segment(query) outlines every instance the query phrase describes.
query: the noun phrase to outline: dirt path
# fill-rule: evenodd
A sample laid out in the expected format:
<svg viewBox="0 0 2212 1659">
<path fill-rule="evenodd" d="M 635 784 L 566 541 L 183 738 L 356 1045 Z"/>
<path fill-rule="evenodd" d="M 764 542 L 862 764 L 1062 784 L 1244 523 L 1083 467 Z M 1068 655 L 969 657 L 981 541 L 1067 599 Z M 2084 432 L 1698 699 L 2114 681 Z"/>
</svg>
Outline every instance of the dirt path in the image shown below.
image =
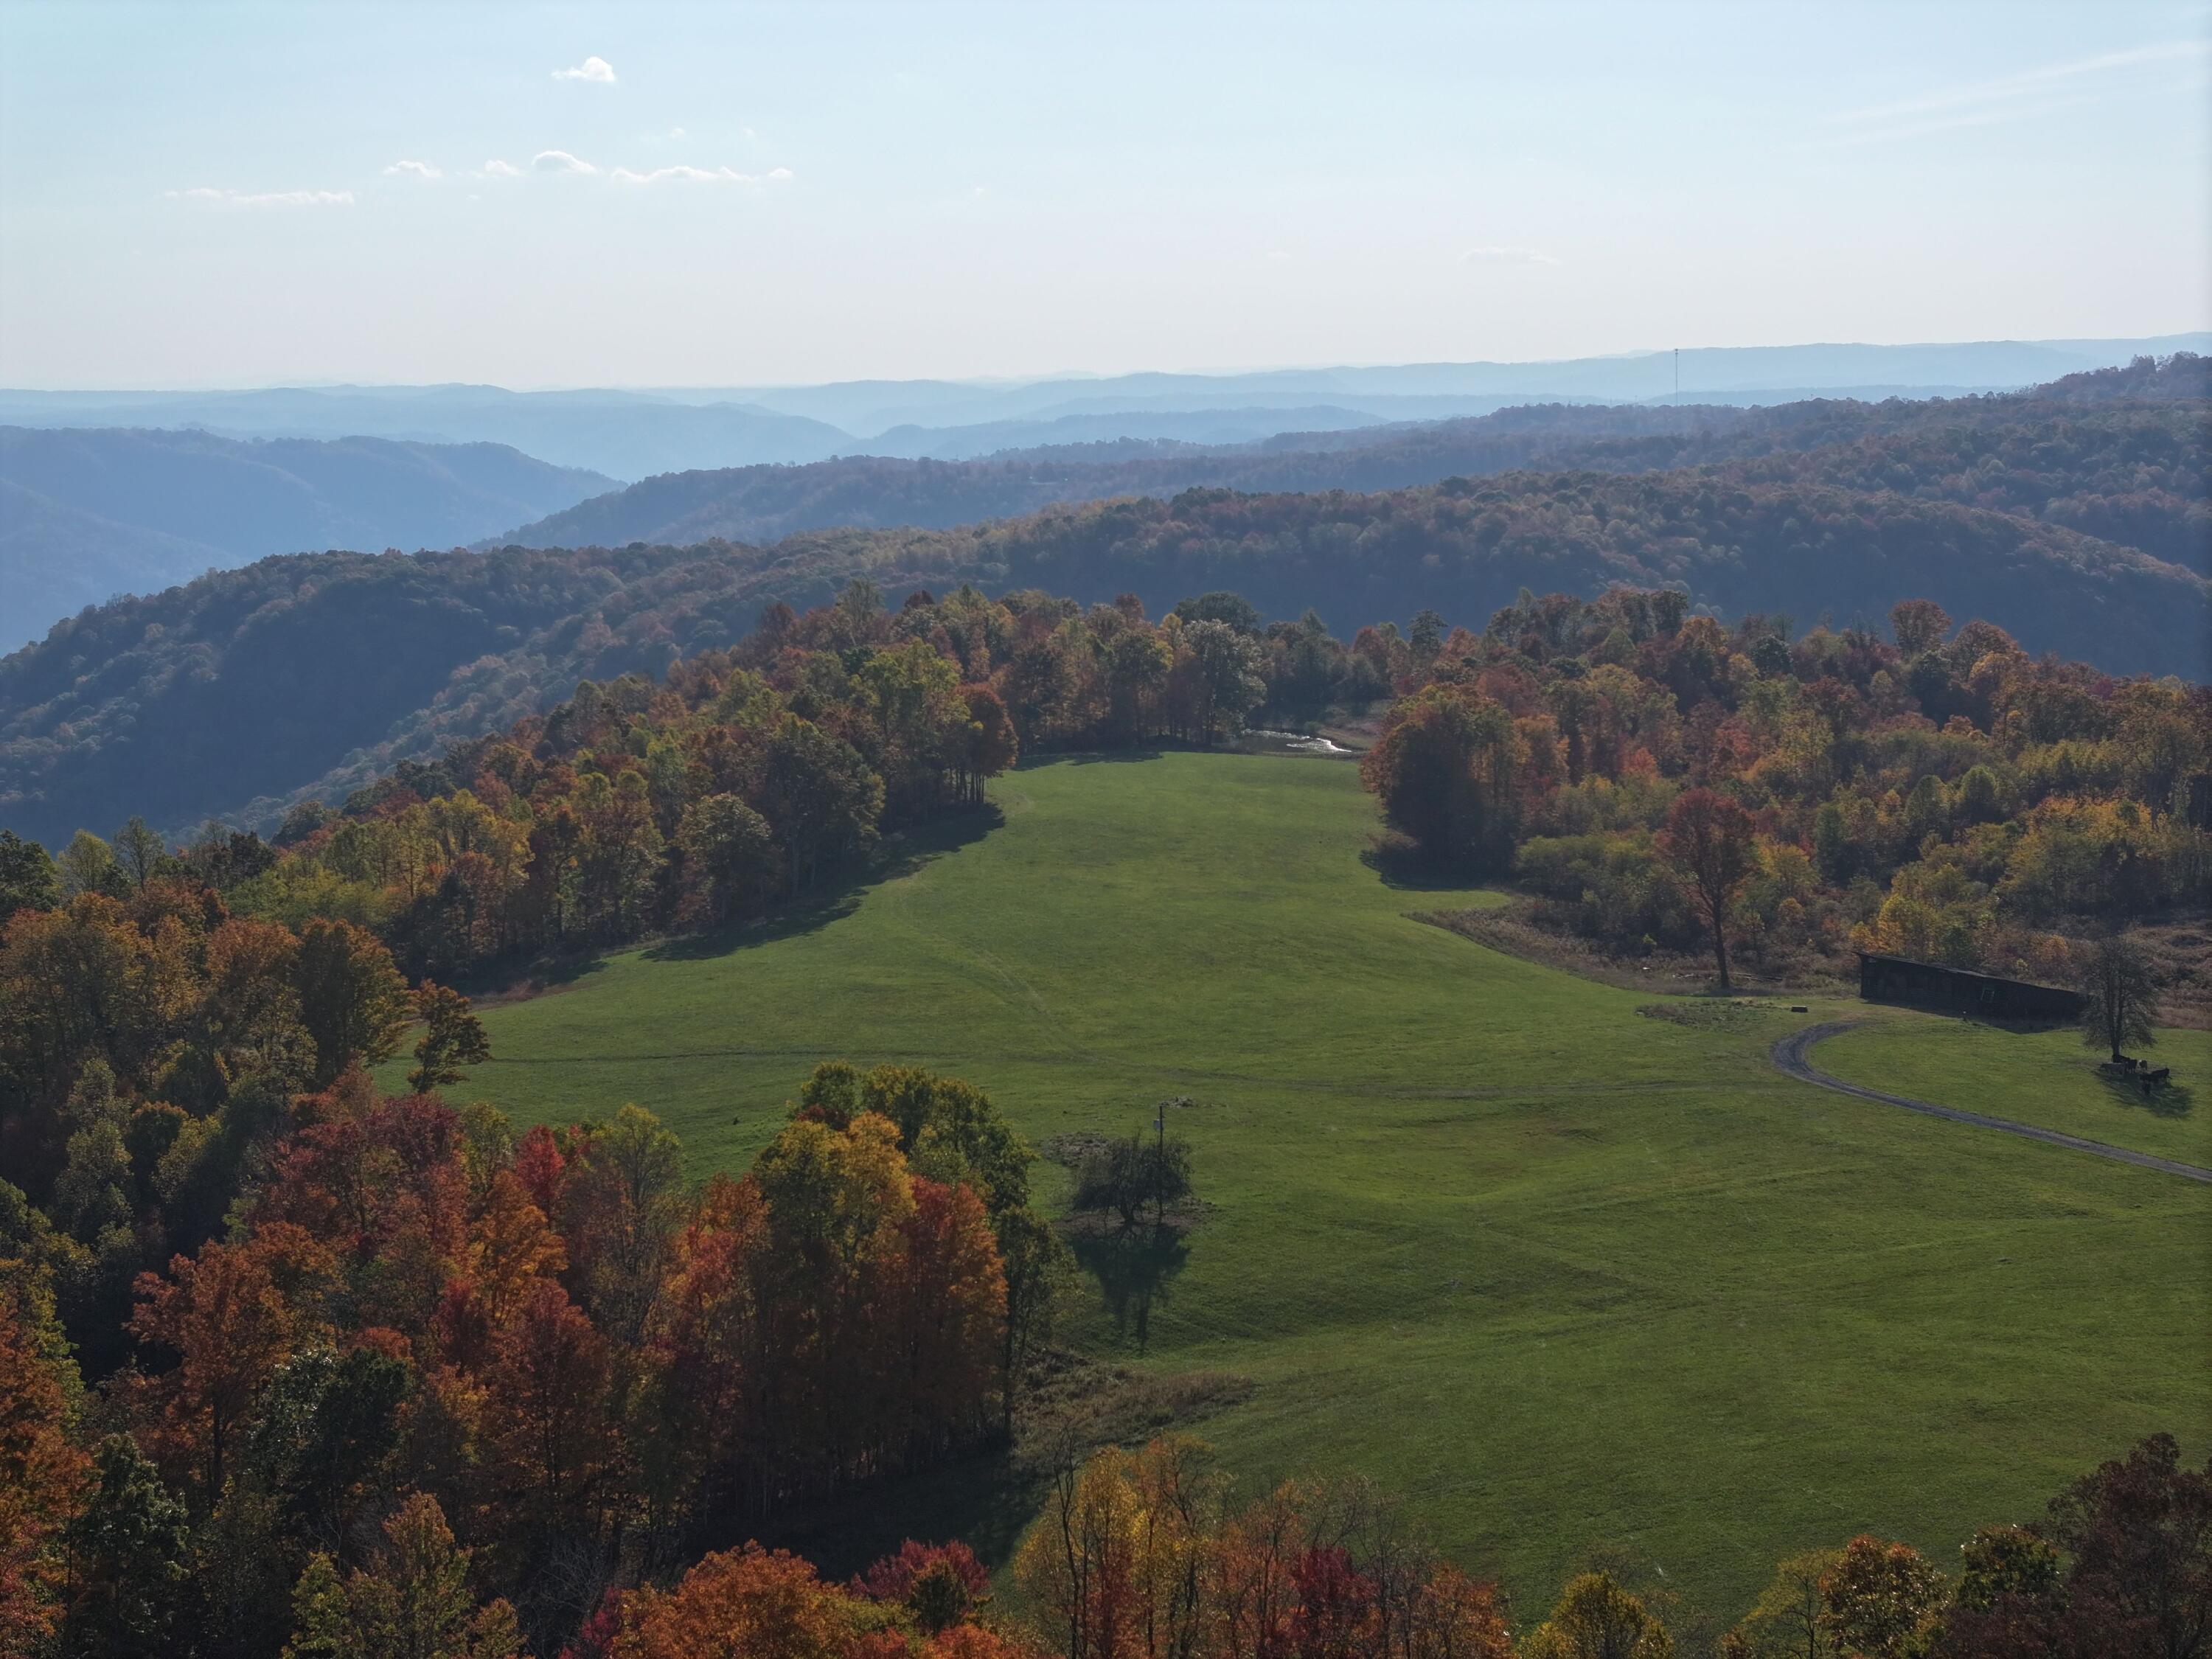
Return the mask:
<svg viewBox="0 0 2212 1659">
<path fill-rule="evenodd" d="M 1795 1033 L 1775 1044 L 1770 1056 L 1778 1068 L 1794 1078 L 1848 1094 L 1957 1122 L 1992 1129 L 2211 1184 L 2212 1170 L 2027 1124 L 1911 1098 L 1847 1082 L 1813 1067 L 1808 1056 L 1814 1044 L 1863 1022 L 1842 1021 L 1818 1024 Z"/>
</svg>

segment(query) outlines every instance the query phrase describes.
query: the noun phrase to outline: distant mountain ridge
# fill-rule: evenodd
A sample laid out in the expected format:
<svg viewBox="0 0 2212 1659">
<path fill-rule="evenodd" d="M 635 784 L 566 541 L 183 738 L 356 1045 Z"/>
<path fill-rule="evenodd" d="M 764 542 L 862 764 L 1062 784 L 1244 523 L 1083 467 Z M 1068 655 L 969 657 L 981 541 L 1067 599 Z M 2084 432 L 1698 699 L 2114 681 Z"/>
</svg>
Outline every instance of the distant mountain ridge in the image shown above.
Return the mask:
<svg viewBox="0 0 2212 1659">
<path fill-rule="evenodd" d="M 276 388 L 247 392 L 48 392 L 0 391 L 0 421 L 24 426 L 197 428 L 234 438 L 375 438 L 428 444 L 495 443 L 558 466 L 597 471 L 613 480 L 634 479 L 679 467 L 817 459 L 836 453 L 852 441 L 845 431 L 814 420 L 724 401 L 695 403 L 623 391 L 516 392 L 495 386 L 447 386 L 423 387 Z"/>
<path fill-rule="evenodd" d="M 2207 361 L 2178 355 L 2154 371 L 2104 370 L 2007 397 L 1869 404 L 1828 399 L 1765 408 L 1528 405 L 1467 420 L 1279 435 L 1236 446 L 1109 444 L 1045 447 L 962 462 L 858 456 L 793 467 L 757 467 L 665 475 L 585 502 L 481 544 L 566 547 L 727 540 L 760 544 L 830 526 L 938 528 L 1035 511 L 1058 503 L 1219 487 L 1254 492 L 1394 489 L 1519 470 L 1632 471 L 1727 464 L 1747 478 L 1779 477 L 1897 489 L 2036 515 L 2212 572 L 2212 520 L 2207 518 Z M 1797 457 L 1779 472 L 1768 457 Z"/>
<path fill-rule="evenodd" d="M 1155 410 L 1331 404 L 1395 421 L 1485 413 L 1512 404 L 1540 401 L 1630 402 L 1674 400 L 1675 353 L 1650 352 L 1531 362 L 1441 362 L 1204 374 L 1144 373 L 1109 376 L 1065 376 L 988 386 L 949 381 L 862 381 L 799 387 L 752 386 L 664 395 L 740 399 L 760 408 L 826 421 L 862 437 L 906 423 L 939 428 L 1123 409 Z M 1905 396 L 2014 389 L 2148 356 L 2212 352 L 2212 331 L 2144 337 L 1881 345 L 1845 343 L 1741 348 L 1685 348 L 1679 353 L 1680 397 L 1692 402 L 1753 403 L 1876 392 Z"/>
<path fill-rule="evenodd" d="M 2212 582 L 2155 548 L 2203 557 L 2207 534 L 2207 364 L 2184 358 L 2075 375 L 2027 393 L 1942 403 L 1818 401 L 1772 409 L 1524 408 L 1485 421 L 1280 438 L 1195 455 L 1168 441 L 1131 441 L 970 464 L 884 459 L 744 471 L 744 509 L 760 520 L 837 510 L 841 489 L 908 517 L 999 493 L 1127 481 L 1127 468 L 1226 467 L 1228 478 L 969 518 L 950 527 L 828 527 L 739 541 L 702 534 L 561 550 L 285 556 L 82 612 L 0 662 L 0 824 L 48 841 L 143 810 L 168 830 L 213 816 L 264 823 L 307 793 L 337 797 L 394 764 L 538 712 L 586 678 L 663 672 L 681 655 L 735 642 L 768 603 L 817 604 L 859 577 L 896 599 L 913 587 L 1033 587 L 1097 602 L 1133 592 L 1155 612 L 1192 592 L 1235 587 L 1276 617 L 1314 608 L 1340 629 L 1431 607 L 1475 628 L 1522 589 L 1595 593 L 1613 584 L 1674 586 L 1720 614 L 1877 618 L 1899 597 L 1920 597 L 2110 671 L 2204 676 Z M 729 474 L 664 477 L 580 505 L 575 522 L 635 507 L 687 527 L 730 512 Z M 1363 482 L 1412 471 L 1431 481 L 1389 489 Z"/>
<path fill-rule="evenodd" d="M 0 422 L 30 426 L 198 427 L 232 436 L 377 436 L 418 441 L 501 442 L 557 465 L 585 467 L 629 482 L 670 471 L 759 464 L 795 464 L 879 450 L 873 441 L 903 425 L 937 430 L 1006 422 L 1212 411 L 1330 408 L 1370 421 L 1431 420 L 1487 413 L 1514 404 L 1551 401 L 1762 404 L 1817 395 L 1917 395 L 2014 388 L 2149 355 L 2212 351 L 2212 332 L 2133 339 L 1684 349 L 1678 398 L 1674 353 L 1658 352 L 1536 362 L 1436 363 L 1212 374 L 1146 373 L 986 381 L 852 381 L 822 386 L 520 392 L 482 386 L 288 388 L 230 392 L 0 392 Z"/>
<path fill-rule="evenodd" d="M 477 538 L 517 512 L 541 513 L 604 491 L 613 481 L 598 473 L 553 466 L 500 445 L 437 446 L 374 439 L 236 441 L 201 432 L 0 428 L 0 650 L 39 635 L 59 618 L 121 592 L 156 592 L 203 573 L 276 553 L 347 546 L 446 546 Z"/>
</svg>

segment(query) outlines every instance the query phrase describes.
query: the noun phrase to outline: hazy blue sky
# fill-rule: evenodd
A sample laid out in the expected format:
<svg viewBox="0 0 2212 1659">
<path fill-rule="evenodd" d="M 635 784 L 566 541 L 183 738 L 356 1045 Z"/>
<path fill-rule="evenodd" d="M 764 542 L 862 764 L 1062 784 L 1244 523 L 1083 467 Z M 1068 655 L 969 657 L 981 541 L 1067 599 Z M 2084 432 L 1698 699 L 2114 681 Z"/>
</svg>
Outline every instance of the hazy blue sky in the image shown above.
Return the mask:
<svg viewBox="0 0 2212 1659">
<path fill-rule="evenodd" d="M 2133 335 L 2212 324 L 2212 14 L 2201 3 L 1662 4 L 986 5 L 46 5 L 0 3 L 0 382 L 18 386 L 233 385 L 324 380 L 645 385 L 1562 356 L 1663 346 Z"/>
</svg>

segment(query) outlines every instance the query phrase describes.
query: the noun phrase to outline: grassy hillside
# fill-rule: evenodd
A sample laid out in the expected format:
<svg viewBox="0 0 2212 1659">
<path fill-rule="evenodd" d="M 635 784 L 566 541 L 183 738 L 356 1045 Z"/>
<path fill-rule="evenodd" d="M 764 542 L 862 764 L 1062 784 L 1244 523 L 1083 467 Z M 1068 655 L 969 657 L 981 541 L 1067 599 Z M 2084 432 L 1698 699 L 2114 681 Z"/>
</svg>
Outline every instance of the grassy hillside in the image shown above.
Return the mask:
<svg viewBox="0 0 2212 1659">
<path fill-rule="evenodd" d="M 1650 1000 L 1498 956 L 1404 915 L 1482 896 L 1390 889 L 1359 858 L 1374 813 L 1349 766 L 1316 759 L 1176 756 L 1030 767 L 994 786 L 1003 823 L 954 830 L 845 911 L 720 947 L 691 945 L 613 957 L 556 993 L 487 1012 L 496 1054 L 470 1085 L 527 1121 L 601 1115 L 636 1099 L 681 1131 L 699 1172 L 744 1165 L 817 1059 L 907 1060 L 975 1079 L 1031 1135 L 1133 1129 L 1173 1094 L 1211 1218 L 1164 1261 L 1093 1255 L 1079 1335 L 1085 1345 L 1165 1372 L 1210 1367 L 1252 1378 L 1254 1394 L 1202 1431 L 1246 1478 L 1328 1468 L 1364 1469 L 1407 1496 L 1455 1554 L 1535 1606 L 1588 1547 L 1618 1544 L 1714 1607 L 1740 1608 L 1784 1552 L 1876 1528 L 1945 1554 L 1978 1523 L 2027 1514 L 2080 1468 L 2159 1427 L 2201 1447 L 2212 1422 L 2201 1336 L 2212 1313 L 2203 1189 L 2150 1173 L 1955 1127 L 1786 1081 L 1766 1066 L 1767 1045 L 1808 1017 L 1769 1009 L 1698 1027 L 1639 1014 Z M 1003 1547 L 1026 1516 L 967 1488 L 912 1524 Z"/>
<path fill-rule="evenodd" d="M 2085 1048 L 2074 1030 L 2022 1033 L 1964 1021 L 1902 1013 L 1820 1043 L 1812 1055 L 1814 1066 L 1842 1079 L 1898 1093 L 1992 1115 L 2212 1168 L 2212 1032 L 2166 1029 L 2143 1054 L 2174 1071 L 2173 1086 L 2152 1096 L 2101 1077 L 2096 1067 L 2105 1054 Z"/>
</svg>

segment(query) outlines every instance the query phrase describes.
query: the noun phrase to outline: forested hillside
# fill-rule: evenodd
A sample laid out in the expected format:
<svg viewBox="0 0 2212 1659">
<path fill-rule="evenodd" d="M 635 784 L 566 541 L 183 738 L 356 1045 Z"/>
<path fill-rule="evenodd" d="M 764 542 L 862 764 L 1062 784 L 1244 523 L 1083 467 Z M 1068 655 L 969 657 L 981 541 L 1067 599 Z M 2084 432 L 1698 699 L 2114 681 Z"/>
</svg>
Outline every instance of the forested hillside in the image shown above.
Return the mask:
<svg viewBox="0 0 2212 1659">
<path fill-rule="evenodd" d="M 497 444 L 443 445 L 375 439 L 237 441 L 197 430 L 0 428 L 0 646 L 41 636 L 56 621 L 119 592 L 154 592 L 202 574 L 273 554 L 333 548 L 446 547 L 476 538 L 524 513 L 544 513 L 606 489 L 613 481 L 597 473 L 552 465 Z"/>
<path fill-rule="evenodd" d="M 1132 445 L 1072 445 L 962 462 L 850 457 L 797 467 L 759 466 L 656 477 L 514 531 L 501 539 L 529 546 L 622 545 L 630 542 L 769 541 L 819 526 L 951 526 L 1071 501 L 1215 487 L 1251 491 L 1386 490 L 1517 470 L 1646 471 L 1705 465 L 1732 483 L 1790 479 L 1989 507 L 2066 526 L 2212 570 L 2212 518 L 2207 518 L 2208 383 L 2205 360 L 2181 355 L 2165 362 L 2086 374 L 2016 396 L 1871 404 L 1826 399 L 1767 408 L 1537 405 L 1421 426 L 1285 434 L 1252 445 L 1131 455 Z"/>
<path fill-rule="evenodd" d="M 1213 746 L 1253 714 L 1395 697 L 1360 774 L 1399 836 L 1376 862 L 1523 879 L 1556 925 L 1638 951 L 1684 941 L 1771 974 L 1851 945 L 2015 972 L 2070 973 L 2085 932 L 2168 913 L 2203 890 L 2212 849 L 2212 710 L 2203 687 L 2112 679 L 1909 599 L 1881 632 L 1693 617 L 1672 590 L 1525 599 L 1473 629 L 1364 627 L 1347 642 L 1211 592 L 1155 621 L 1138 605 L 959 591 L 896 606 L 860 583 L 805 615 L 775 606 L 738 645 L 607 684 L 256 835 L 75 836 L 60 855 L 0 836 L 0 1402 L 25 1491 L 0 1577 L 0 1640 L 78 1653 L 600 1655 L 791 1652 L 830 1659 L 1139 1659 L 1091 1627 L 1168 1603 L 1195 1659 L 1553 1659 L 1607 1651 L 1557 1637 L 1591 1623 L 1643 1634 L 1622 1652 L 1778 1653 L 1790 1628 L 1882 1628 L 1913 1639 L 1827 1647 L 1863 1656 L 2164 1655 L 2134 1607 L 2173 1532 L 2200 1539 L 2212 1492 L 2161 1436 L 2074 1487 L 2044 1533 L 1984 1531 L 1942 1575 L 1909 1542 L 1867 1536 L 1786 1561 L 1729 1638 L 1674 1585 L 1575 1576 L 1546 1624 L 1463 1577 L 1370 1485 L 1302 1483 L 1231 1500 L 1200 1445 L 1179 1434 L 1132 1455 L 1118 1443 L 1252 1389 L 1235 1374 L 1167 1372 L 1150 1393 L 1064 1346 L 1111 1211 L 1128 1246 L 1185 1248 L 1144 1201 L 1192 1184 L 1190 1145 L 1138 1136 L 1121 1164 L 1086 1152 L 1062 1217 L 1012 1113 L 1035 1102 L 908 1063 L 792 1065 L 797 1097 L 763 1115 L 720 1067 L 714 1120 L 751 1108 L 758 1150 L 694 1188 L 672 1127 L 638 1104 L 510 1121 L 486 1100 L 457 1107 L 495 1032 L 445 981 L 502 960 L 585 956 L 653 932 L 721 933 L 656 952 L 662 963 L 748 957 L 889 836 L 933 823 L 1006 835 L 983 789 L 1025 752 Z M 973 1553 L 911 1542 L 837 1590 L 800 1561 L 727 1547 L 908 1495 L 917 1475 L 988 1468 L 1010 1449 L 1034 1471 L 1005 1553 L 1025 1601 L 997 1600 Z M 1832 1150 L 1774 1115 L 1791 1214 L 1842 1198 L 1864 1222 L 1867 1150 L 1823 1192 L 1803 1172 Z M 1649 1202 L 1614 1166 L 1576 1194 L 1572 1287 L 1590 1294 L 1591 1208 Z M 1761 1012 L 1692 1000 L 1597 1012 L 1691 1027 Z M 1340 1621 L 1327 1646 L 1251 1634 L 1252 1573 L 1288 1632 Z M 1061 1055 L 1087 1097 L 1111 1097 L 1111 1056 Z M 1484 1310 L 1484 1387 L 1523 1333 Z M 769 1012 L 743 1004 L 755 1058 L 791 1059 Z M 441 1644 L 355 1640 L 403 1610 Z M 1591 1322 L 1650 1335 L 1621 1281 Z M 1758 1197 L 1736 1189 L 1717 1225 L 1741 1253 Z M 1630 1117 L 1638 1170 L 1661 1163 L 1649 1098 Z M 1142 792 L 1151 765 L 1057 769 Z M 1735 1575 L 1771 1525 L 1744 1497 Z M 2200 1571 L 2171 1584 L 2174 1620 L 2197 1619 Z M 1728 1060 L 1700 1043 L 1700 1112 Z M 412 1044 L 404 1095 L 372 1078 Z M 1358 880 L 1404 933 L 1403 895 Z M 590 1024 L 588 981 L 550 1006 Z M 1500 1486 L 1524 1513 L 1557 1481 Z M 1341 777 L 1335 763 L 1234 760 Z"/>
<path fill-rule="evenodd" d="M 1425 607 L 1476 625 L 1525 586 L 1595 595 L 1610 585 L 1681 586 L 1692 601 L 1727 615 L 1881 616 L 1902 590 L 2003 628 L 2033 650 L 2055 649 L 2112 671 L 2193 673 L 2201 664 L 2206 579 L 2139 552 L 2024 518 L 1952 503 L 1793 483 L 1732 484 L 1698 473 L 1520 475 L 1376 495 L 1247 495 L 1218 489 L 1083 505 L 964 529 L 817 532 L 764 549 L 734 546 L 279 559 L 92 612 L 0 664 L 0 817 L 45 839 L 137 811 L 173 828 L 216 814 L 266 819 L 305 793 L 342 793 L 380 768 L 540 711 L 584 678 L 664 669 L 678 655 L 735 643 L 766 603 L 816 604 L 858 575 L 896 597 L 913 586 L 1045 587 L 1092 602 L 1132 592 L 1156 611 L 1205 589 L 1236 588 L 1272 617 L 1317 609 L 1329 621 L 1409 615 Z"/>
</svg>

